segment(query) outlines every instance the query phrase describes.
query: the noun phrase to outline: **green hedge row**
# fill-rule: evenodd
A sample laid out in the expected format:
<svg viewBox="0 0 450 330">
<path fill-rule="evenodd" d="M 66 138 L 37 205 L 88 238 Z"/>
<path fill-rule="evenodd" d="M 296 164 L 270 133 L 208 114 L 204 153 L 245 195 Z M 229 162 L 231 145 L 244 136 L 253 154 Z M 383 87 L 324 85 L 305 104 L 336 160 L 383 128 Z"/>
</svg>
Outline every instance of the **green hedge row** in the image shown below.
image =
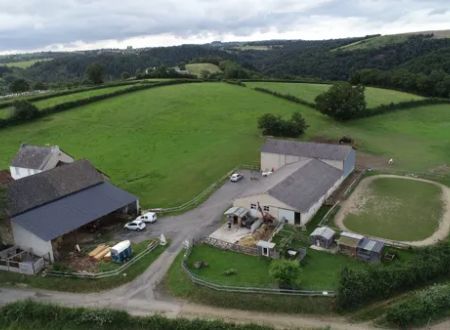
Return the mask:
<svg viewBox="0 0 450 330">
<path fill-rule="evenodd" d="M 34 102 L 56 97 L 72 94 L 88 91 L 107 88 L 114 87 L 130 85 L 134 85 L 139 82 L 133 81 L 128 81 L 126 82 L 122 82 L 106 84 L 98 86 L 95 86 L 80 88 L 66 90 L 53 93 L 48 93 L 40 95 L 28 97 L 24 99 L 29 102 Z M 15 100 L 11 100 L 11 101 L 0 103 L 0 109 L 6 108 L 12 106 Z M 155 83 L 150 81 L 148 82 L 140 82 L 146 84 L 150 84 Z"/>
<path fill-rule="evenodd" d="M 114 97 L 134 92 L 157 87 L 180 84 L 189 83 L 194 83 L 200 81 L 192 80 L 172 80 L 168 81 L 164 81 L 150 84 L 148 84 L 133 86 L 129 88 L 102 95 L 93 96 L 78 100 L 63 103 L 50 107 L 41 110 L 38 115 L 34 119 L 40 118 L 49 115 L 68 110 L 74 108 L 92 103 Z M 13 117 L 6 119 L 0 119 L 0 128 L 21 124 L 28 121 L 19 120 Z"/>
<path fill-rule="evenodd" d="M 390 307 L 387 311 L 385 317 L 387 323 L 403 328 L 409 328 L 413 326 L 421 326 L 426 324 L 431 320 L 435 321 L 440 318 L 447 317 L 450 313 L 450 285 L 435 285 L 430 288 L 416 293 L 413 297 L 409 298 L 405 301 Z"/>
<path fill-rule="evenodd" d="M 141 329 L 164 330 L 168 329 L 197 330 L 224 330 L 228 329 L 245 330 L 269 330 L 273 328 L 251 324 L 247 325 L 240 325 L 221 321 L 189 320 L 180 318 L 174 319 L 168 319 L 158 315 L 149 317 L 133 317 L 123 311 L 104 309 L 70 308 L 46 304 L 42 304 L 30 301 L 24 301 L 6 305 L 0 309 L 0 328 L 3 329 L 71 329 L 75 330 L 82 329 L 131 329 Z"/>
<path fill-rule="evenodd" d="M 285 94 L 274 91 L 267 89 L 259 87 L 255 87 L 254 90 L 268 94 L 281 98 L 285 99 L 289 101 L 304 105 L 310 107 L 315 108 L 315 104 L 310 102 L 308 102 L 297 97 L 289 94 Z"/>
<path fill-rule="evenodd" d="M 352 269 L 344 268 L 340 277 L 340 281 L 337 293 L 337 307 L 341 310 L 351 310 L 375 300 L 388 298 L 395 294 L 420 287 L 431 282 L 450 276 L 450 243 L 443 243 L 436 246 L 418 250 L 413 258 L 403 263 L 398 263 L 387 266 L 377 266 L 371 267 L 367 270 L 363 269 Z"/>
</svg>

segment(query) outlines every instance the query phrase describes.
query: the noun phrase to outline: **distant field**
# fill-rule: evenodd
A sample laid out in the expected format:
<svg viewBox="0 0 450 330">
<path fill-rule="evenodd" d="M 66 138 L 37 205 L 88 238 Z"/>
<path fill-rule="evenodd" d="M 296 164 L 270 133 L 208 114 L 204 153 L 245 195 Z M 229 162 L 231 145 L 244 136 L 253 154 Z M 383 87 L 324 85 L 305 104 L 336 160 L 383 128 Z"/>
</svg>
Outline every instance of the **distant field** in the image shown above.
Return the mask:
<svg viewBox="0 0 450 330">
<path fill-rule="evenodd" d="M 343 50 L 350 51 L 367 49 L 371 49 L 380 48 L 387 45 L 392 44 L 402 43 L 406 41 L 410 35 L 402 34 L 397 35 L 387 35 L 377 36 L 359 41 L 337 48 L 336 50 Z"/>
<path fill-rule="evenodd" d="M 25 69 L 32 66 L 33 65 L 38 62 L 47 61 L 53 60 L 49 58 L 50 59 L 36 59 L 23 61 L 13 62 L 4 63 L 0 63 L 0 66 L 15 67 Z"/>
<path fill-rule="evenodd" d="M 326 84 L 298 83 L 263 82 L 245 82 L 247 86 L 252 88 L 259 87 L 286 94 L 290 94 L 306 101 L 314 103 L 317 96 L 329 89 L 330 85 Z M 414 100 L 418 100 L 423 99 L 423 97 L 416 95 L 404 92 L 379 88 L 367 87 L 365 90 L 365 95 L 368 108 L 372 108 L 383 104 L 396 103 Z"/>
<path fill-rule="evenodd" d="M 259 161 L 259 149 L 263 139 L 256 127 L 257 117 L 267 112 L 288 116 L 295 111 L 300 111 L 310 126 L 304 138 L 323 137 L 337 139 L 344 135 L 352 136 L 360 150 L 395 159 L 395 168 L 413 171 L 423 171 L 450 163 L 450 112 L 447 105 L 427 106 L 344 123 L 336 122 L 313 109 L 246 88 L 220 83 L 202 83 L 161 87 L 120 96 L 40 119 L 31 123 L 0 130 L 0 168 L 6 168 L 21 143 L 57 144 L 78 158 L 88 158 L 99 168 L 111 176 L 113 182 L 139 196 L 144 207 L 164 207 L 177 205 L 192 198 L 236 165 Z"/>
<path fill-rule="evenodd" d="M 398 178 L 369 178 L 364 180 L 373 179 L 363 191 L 355 191 L 355 207 L 344 219 L 344 225 L 351 230 L 363 234 L 384 238 L 403 241 L 419 241 L 431 236 L 437 229 L 443 213 L 442 188 L 429 183 Z"/>
<path fill-rule="evenodd" d="M 211 63 L 193 63 L 191 64 L 186 64 L 186 68 L 189 72 L 190 73 L 199 77 L 200 77 L 203 71 L 206 71 L 210 73 L 215 73 L 223 71 L 216 65 Z"/>
</svg>

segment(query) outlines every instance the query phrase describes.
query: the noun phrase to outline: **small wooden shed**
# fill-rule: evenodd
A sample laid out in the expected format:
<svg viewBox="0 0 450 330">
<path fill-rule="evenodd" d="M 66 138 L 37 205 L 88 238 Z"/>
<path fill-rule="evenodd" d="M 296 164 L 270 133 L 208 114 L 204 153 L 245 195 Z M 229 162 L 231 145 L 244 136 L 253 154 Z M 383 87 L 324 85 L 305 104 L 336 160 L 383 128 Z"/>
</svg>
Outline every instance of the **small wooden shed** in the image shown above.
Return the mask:
<svg viewBox="0 0 450 330">
<path fill-rule="evenodd" d="M 329 248 L 334 242 L 334 238 L 336 234 L 336 232 L 332 229 L 326 226 L 322 226 L 324 227 L 318 227 L 310 234 L 310 238 L 311 244 L 320 247 L 325 248 Z"/>
<path fill-rule="evenodd" d="M 358 247 L 357 250 L 357 254 L 358 258 L 363 260 L 365 261 L 374 262 L 378 262 L 381 260 L 383 252 L 384 247 L 384 243 L 380 241 L 367 238 L 363 238 L 360 242 Z"/>
<path fill-rule="evenodd" d="M 339 252 L 350 256 L 356 257 L 357 255 L 357 250 L 361 241 L 365 238 L 363 236 L 359 234 L 348 232 L 342 232 L 339 239 L 338 238 L 337 243 L 339 250 Z"/>
<path fill-rule="evenodd" d="M 276 244 L 275 243 L 261 240 L 259 241 L 258 241 L 256 245 L 260 256 L 268 257 L 273 258 L 277 258 L 280 256 L 279 255 L 275 248 Z"/>
<path fill-rule="evenodd" d="M 223 214 L 227 217 L 229 223 L 233 225 L 244 226 L 246 222 L 250 217 L 250 212 L 248 209 L 241 207 L 233 207 L 229 209 Z"/>
</svg>

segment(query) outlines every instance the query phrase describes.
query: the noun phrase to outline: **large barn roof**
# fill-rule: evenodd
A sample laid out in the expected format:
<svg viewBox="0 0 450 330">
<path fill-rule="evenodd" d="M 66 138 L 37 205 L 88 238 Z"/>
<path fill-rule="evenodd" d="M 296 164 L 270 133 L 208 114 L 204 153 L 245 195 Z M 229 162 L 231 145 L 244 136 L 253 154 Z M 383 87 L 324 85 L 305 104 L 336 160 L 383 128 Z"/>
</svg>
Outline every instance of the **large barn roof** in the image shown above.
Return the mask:
<svg viewBox="0 0 450 330">
<path fill-rule="evenodd" d="M 303 142 L 292 140 L 286 140 L 269 138 L 262 147 L 261 152 L 281 154 L 291 155 L 310 158 L 333 160 L 345 160 L 352 150 L 352 146 L 333 144 L 316 143 L 312 142 Z"/>
<path fill-rule="evenodd" d="M 8 213 L 13 216 L 31 209 L 48 203 L 103 182 L 105 178 L 86 160 L 80 160 L 73 163 L 65 165 L 11 182 L 8 188 Z"/>
<path fill-rule="evenodd" d="M 268 191 L 269 195 L 301 212 L 308 212 L 311 206 L 326 194 L 329 189 L 335 184 L 342 175 L 342 171 L 319 160 L 313 159 L 301 167 L 291 175 L 273 187 Z"/>
<path fill-rule="evenodd" d="M 39 237 L 45 241 L 49 241 L 63 235 L 71 232 L 89 223 L 137 201 L 136 197 L 129 193 L 114 186 L 108 182 L 103 182 L 96 185 L 31 210 L 13 217 L 12 222 L 19 225 Z"/>
</svg>

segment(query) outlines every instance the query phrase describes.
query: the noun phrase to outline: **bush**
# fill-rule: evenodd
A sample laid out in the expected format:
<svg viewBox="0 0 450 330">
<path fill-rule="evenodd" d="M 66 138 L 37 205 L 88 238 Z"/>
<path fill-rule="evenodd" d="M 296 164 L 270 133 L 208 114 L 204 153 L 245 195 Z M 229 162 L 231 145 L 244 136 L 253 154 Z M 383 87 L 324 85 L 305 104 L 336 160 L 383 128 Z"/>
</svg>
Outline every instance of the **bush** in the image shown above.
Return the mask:
<svg viewBox="0 0 450 330">
<path fill-rule="evenodd" d="M 224 273 L 225 276 L 230 276 L 235 275 L 237 274 L 237 270 L 233 268 L 229 268 L 231 269 L 227 269 Z"/>
<path fill-rule="evenodd" d="M 290 120 L 285 120 L 278 116 L 268 113 L 261 116 L 258 120 L 258 128 L 262 130 L 262 135 L 267 135 L 281 137 L 297 137 L 304 133 L 308 126 L 303 118 L 299 112 L 295 112 L 292 116 Z"/>
<path fill-rule="evenodd" d="M 406 300 L 389 308 L 386 314 L 385 318 L 388 323 L 404 328 L 414 326 L 420 326 L 426 324 L 431 319 L 447 316 L 449 314 L 450 306 L 450 285 L 435 285 L 435 286 L 417 293 L 413 297 Z"/>
<path fill-rule="evenodd" d="M 269 273 L 272 278 L 278 282 L 280 288 L 296 288 L 300 283 L 299 276 L 301 272 L 301 269 L 298 261 L 293 261 L 282 259 L 278 260 L 275 260 L 271 262 L 269 269 Z"/>
<path fill-rule="evenodd" d="M 403 264 L 395 264 L 387 266 L 374 266 L 366 270 L 349 269 L 345 268 L 341 274 L 337 295 L 337 305 L 340 310 L 349 310 L 354 309 L 373 300 L 390 298 L 393 294 L 399 293 L 422 286 L 432 281 L 448 276 L 450 273 L 450 243 L 443 243 L 436 246 L 418 250 L 415 256 Z"/>
<path fill-rule="evenodd" d="M 14 109 L 12 116 L 12 120 L 19 121 L 25 121 L 30 120 L 39 116 L 39 112 L 37 108 L 32 104 L 30 102 L 21 100 L 22 101 L 15 101 L 13 105 Z"/>
</svg>

